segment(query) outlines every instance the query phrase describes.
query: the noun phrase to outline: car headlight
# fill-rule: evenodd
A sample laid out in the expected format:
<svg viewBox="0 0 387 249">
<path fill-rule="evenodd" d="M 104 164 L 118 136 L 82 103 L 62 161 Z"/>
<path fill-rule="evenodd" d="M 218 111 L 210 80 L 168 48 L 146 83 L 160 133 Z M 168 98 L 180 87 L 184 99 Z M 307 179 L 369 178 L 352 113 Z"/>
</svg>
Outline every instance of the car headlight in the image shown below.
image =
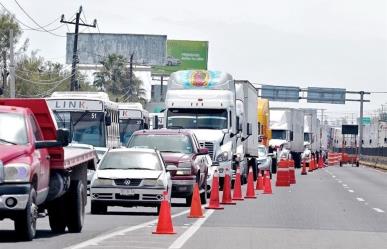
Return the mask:
<svg viewBox="0 0 387 249">
<path fill-rule="evenodd" d="M 144 179 L 143 182 L 143 186 L 161 186 L 163 185 L 163 181 L 160 179 Z"/>
<path fill-rule="evenodd" d="M 23 163 L 11 163 L 1 167 L 4 169 L 2 171 L 4 172 L 0 174 L 4 174 L 3 175 L 4 182 L 29 182 L 30 178 L 30 165 Z"/>
<path fill-rule="evenodd" d="M 190 175 L 191 173 L 191 162 L 179 162 L 178 166 L 178 170 L 176 171 L 176 175 Z"/>
<path fill-rule="evenodd" d="M 228 161 L 228 153 L 229 152 L 225 151 L 221 153 L 216 157 L 216 161 L 221 162 Z"/>
<path fill-rule="evenodd" d="M 110 186 L 114 185 L 114 183 L 112 179 L 101 178 L 97 178 L 93 181 L 92 182 L 92 187 L 99 186 Z"/>
</svg>

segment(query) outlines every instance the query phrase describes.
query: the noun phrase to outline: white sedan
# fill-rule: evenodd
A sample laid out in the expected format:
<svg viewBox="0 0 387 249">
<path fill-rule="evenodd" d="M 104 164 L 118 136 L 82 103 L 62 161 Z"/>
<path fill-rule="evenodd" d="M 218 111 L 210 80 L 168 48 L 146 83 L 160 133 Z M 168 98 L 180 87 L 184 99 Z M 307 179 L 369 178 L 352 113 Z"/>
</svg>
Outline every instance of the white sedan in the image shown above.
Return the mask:
<svg viewBox="0 0 387 249">
<path fill-rule="evenodd" d="M 161 201 L 163 200 L 165 191 L 167 193 L 166 198 L 170 199 L 170 192 L 172 188 L 172 183 L 169 171 L 178 169 L 173 165 L 165 166 L 160 154 L 157 150 L 134 148 L 130 149 L 126 148 L 124 149 L 114 149 L 110 150 L 106 153 L 94 175 L 91 184 L 90 194 L 91 198 L 91 213 L 96 214 L 107 213 L 107 206 L 115 206 L 132 207 L 137 206 L 156 207 L 159 213 Z"/>
<path fill-rule="evenodd" d="M 258 148 L 258 157 L 257 162 L 259 171 L 269 171 L 271 176 L 272 168 L 272 161 L 271 154 L 269 154 L 267 148 L 263 145 L 259 145 Z"/>
</svg>

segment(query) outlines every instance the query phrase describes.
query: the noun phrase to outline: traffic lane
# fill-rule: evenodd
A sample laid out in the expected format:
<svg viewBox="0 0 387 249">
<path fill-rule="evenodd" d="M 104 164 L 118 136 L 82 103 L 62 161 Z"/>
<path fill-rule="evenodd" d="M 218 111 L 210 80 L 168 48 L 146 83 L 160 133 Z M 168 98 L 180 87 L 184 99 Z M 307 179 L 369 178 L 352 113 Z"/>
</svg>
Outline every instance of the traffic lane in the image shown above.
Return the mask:
<svg viewBox="0 0 387 249">
<path fill-rule="evenodd" d="M 385 198 L 386 194 L 385 190 L 387 189 L 387 180 L 386 182 L 387 173 L 381 172 L 374 169 L 362 167 L 357 167 L 346 166 L 342 167 L 333 167 L 329 168 L 332 178 L 334 178 L 338 184 L 345 188 L 350 194 L 351 192 L 353 198 L 377 212 L 387 212 L 387 198 Z"/>
<path fill-rule="evenodd" d="M 326 172 L 322 170 L 315 171 L 305 176 L 300 176 L 297 169 L 297 184 L 289 188 L 281 188 L 273 187 L 274 195 L 266 195 L 260 194 L 257 199 L 240 202 L 235 206 L 227 207 L 223 210 L 215 212 L 202 227 L 182 248 L 188 249 L 201 247 L 212 248 L 298 248 L 384 248 L 387 242 L 387 218 L 385 214 L 376 213 L 363 205 L 361 205 Z"/>
<path fill-rule="evenodd" d="M 14 231 L 13 221 L 9 220 L 0 221 L 0 249 L 24 249 L 27 247 L 30 249 L 51 249 L 67 247 L 109 232 L 132 226 L 156 219 L 157 217 L 156 208 L 147 208 L 143 207 L 133 208 L 109 207 L 108 213 L 104 215 L 90 215 L 90 199 L 88 199 L 88 204 L 86 208 L 86 212 L 84 227 L 81 233 L 73 233 L 55 234 L 51 232 L 49 225 L 48 217 L 38 219 L 37 228 L 37 234 L 35 239 L 30 242 L 20 242 Z M 185 199 L 172 199 L 172 213 L 175 214 L 187 209 L 184 203 Z"/>
</svg>

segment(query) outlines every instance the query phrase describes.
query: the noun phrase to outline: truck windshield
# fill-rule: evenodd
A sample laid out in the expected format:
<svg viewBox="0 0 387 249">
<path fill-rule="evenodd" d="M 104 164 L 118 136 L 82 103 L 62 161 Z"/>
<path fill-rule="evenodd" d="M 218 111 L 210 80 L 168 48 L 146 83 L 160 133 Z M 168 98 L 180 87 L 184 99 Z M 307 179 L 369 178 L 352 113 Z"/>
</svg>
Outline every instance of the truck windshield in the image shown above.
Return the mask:
<svg viewBox="0 0 387 249">
<path fill-rule="evenodd" d="M 214 129 L 218 130 L 223 129 L 227 129 L 227 122 L 228 118 L 227 114 L 227 110 L 221 109 L 169 109 L 168 112 L 167 124 L 167 128 L 173 128 L 196 129 Z"/>
<path fill-rule="evenodd" d="M 70 130 L 72 135 L 72 139 L 73 143 L 79 143 L 92 145 L 98 147 L 106 147 L 104 116 L 104 112 L 58 112 L 54 111 L 55 117 L 59 128 L 66 128 Z"/>
<path fill-rule="evenodd" d="M 286 131 L 284 130 L 272 130 L 272 139 L 279 139 L 286 140 Z"/>
<path fill-rule="evenodd" d="M 139 119 L 120 119 L 119 123 L 120 135 L 120 140 L 123 145 L 126 145 L 128 142 L 130 138 L 135 131 L 143 129 L 143 120 Z"/>
<path fill-rule="evenodd" d="M 157 149 L 162 152 L 180 153 L 189 154 L 193 152 L 193 148 L 192 143 L 189 137 L 185 135 L 155 135 L 135 135 L 130 141 L 128 147 L 140 147 L 144 148 Z"/>
<path fill-rule="evenodd" d="M 22 114 L 12 113 L 0 113 L 0 144 L 9 144 L 13 145 L 17 144 L 21 145 L 23 144 L 27 144 L 28 141 L 27 136 L 26 125 L 24 117 Z"/>
<path fill-rule="evenodd" d="M 311 134 L 309 133 L 304 133 L 304 141 L 306 142 L 310 142 L 311 138 Z"/>
</svg>

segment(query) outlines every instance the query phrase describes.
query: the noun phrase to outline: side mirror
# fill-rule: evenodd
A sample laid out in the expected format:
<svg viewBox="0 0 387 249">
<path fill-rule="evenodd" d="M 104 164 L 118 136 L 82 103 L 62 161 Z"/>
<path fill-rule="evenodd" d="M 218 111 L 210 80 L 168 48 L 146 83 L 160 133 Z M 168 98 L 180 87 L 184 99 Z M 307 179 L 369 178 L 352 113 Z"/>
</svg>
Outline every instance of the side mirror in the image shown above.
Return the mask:
<svg viewBox="0 0 387 249">
<path fill-rule="evenodd" d="M 70 142 L 71 144 L 71 139 L 69 130 L 65 129 L 58 129 L 56 134 L 57 136 L 57 142 L 61 144 L 61 146 L 67 146 Z"/>
<path fill-rule="evenodd" d="M 70 140 L 70 132 L 66 129 L 58 129 L 57 132 L 57 140 L 50 140 L 36 141 L 35 144 L 35 148 L 38 149 L 44 148 L 61 147 L 67 146 L 71 141 Z"/>
<path fill-rule="evenodd" d="M 110 126 L 112 122 L 111 116 L 108 114 L 106 114 L 105 117 L 105 122 L 106 126 Z"/>
<path fill-rule="evenodd" d="M 166 170 L 167 171 L 177 171 L 178 169 L 176 165 L 174 165 L 170 164 L 172 165 L 167 165 Z"/>
<path fill-rule="evenodd" d="M 222 129 L 222 133 L 225 134 L 229 133 L 229 129 Z"/>
<path fill-rule="evenodd" d="M 200 155 L 204 155 L 209 154 L 209 152 L 208 148 L 199 148 L 198 154 Z"/>
</svg>

